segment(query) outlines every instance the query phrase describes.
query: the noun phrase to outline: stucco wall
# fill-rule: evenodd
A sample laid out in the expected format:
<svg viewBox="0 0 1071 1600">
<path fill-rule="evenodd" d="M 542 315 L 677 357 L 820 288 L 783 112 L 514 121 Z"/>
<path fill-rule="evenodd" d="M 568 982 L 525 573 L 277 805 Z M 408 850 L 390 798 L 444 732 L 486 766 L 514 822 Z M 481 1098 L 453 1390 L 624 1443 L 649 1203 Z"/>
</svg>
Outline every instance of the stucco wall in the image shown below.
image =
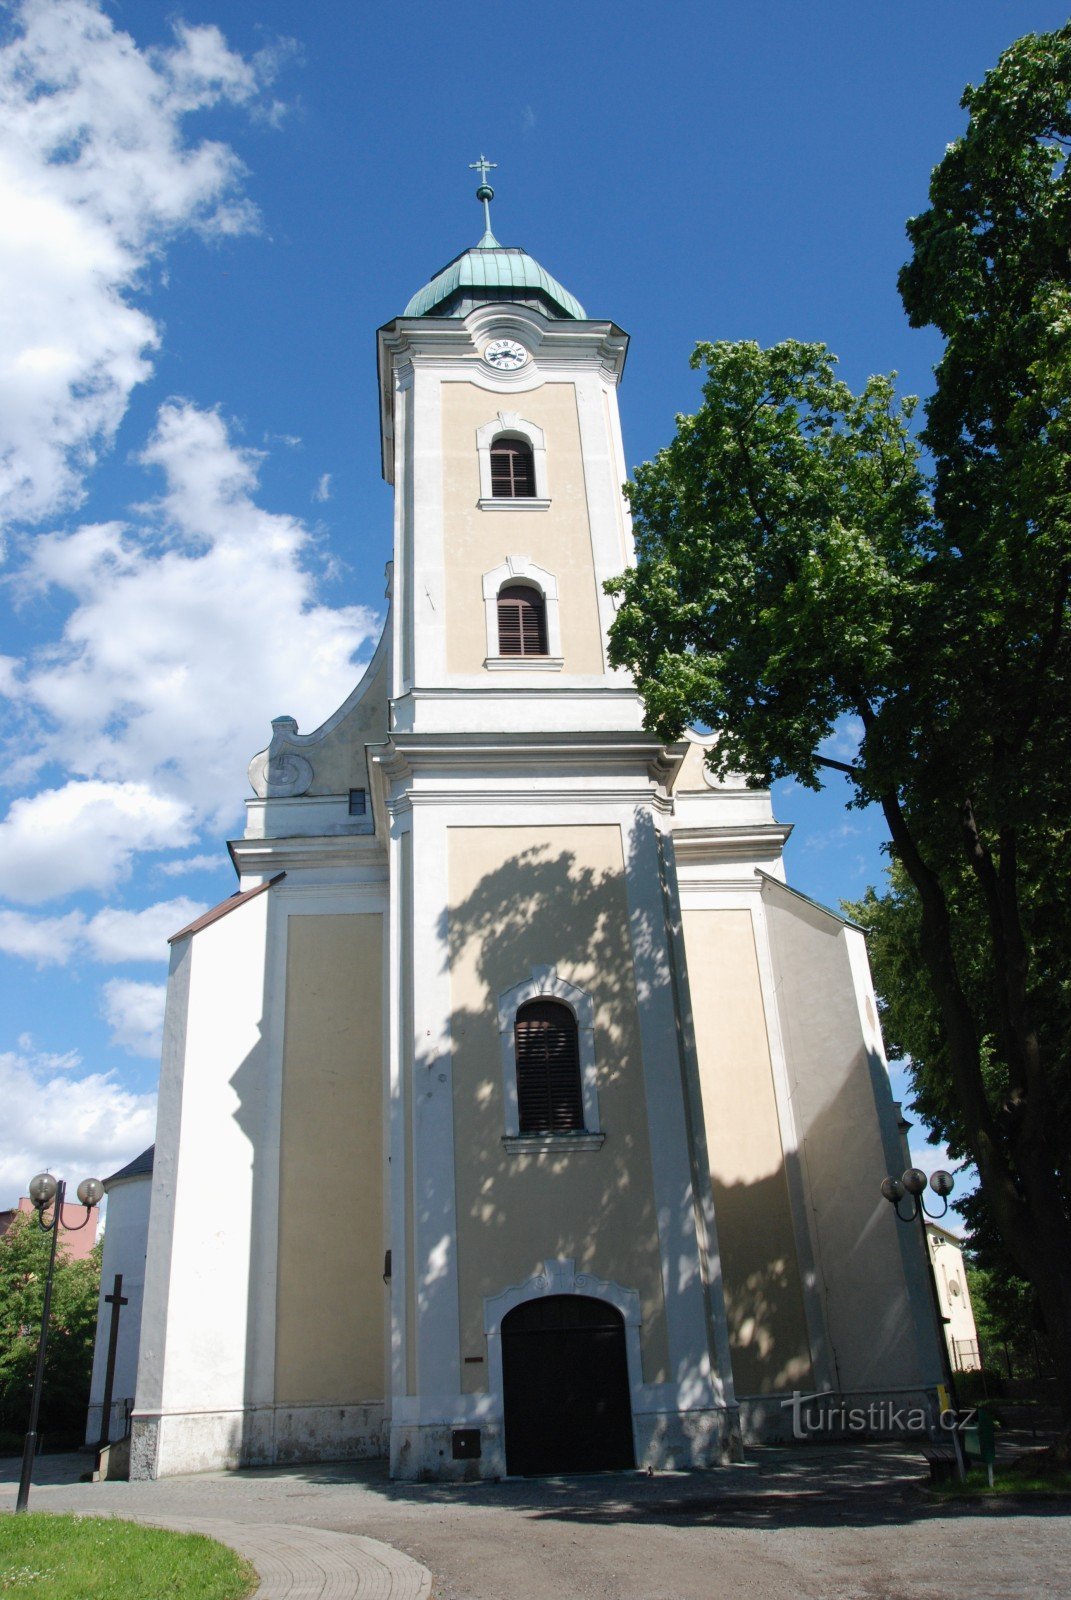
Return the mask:
<svg viewBox="0 0 1071 1600">
<path fill-rule="evenodd" d="M 861 934 L 769 880 L 764 889 L 778 984 L 778 1001 L 821 1279 L 836 1382 L 845 1392 L 918 1385 L 938 1379 L 937 1351 L 924 1276 L 924 1256 L 914 1232 L 899 1225 L 878 1189 L 884 1175 L 899 1168 L 899 1139 L 872 995 L 861 987 L 867 969 Z"/>
<path fill-rule="evenodd" d="M 690 909 L 682 914 L 703 1104 L 725 1288 L 735 1388 L 738 1396 L 758 1395 L 810 1384 L 811 1363 L 751 916 L 748 911 Z"/>
<path fill-rule="evenodd" d="M 234 1410 L 248 1399 L 261 1333 L 249 1314 L 255 1283 L 250 1259 L 256 1248 L 258 1191 L 277 1158 L 271 1123 L 271 1091 L 263 1026 L 265 954 L 271 895 L 264 894 L 172 948 L 150 1220 L 150 1240 L 139 1359 L 137 1406 L 148 1411 Z M 159 1471 L 191 1469 L 184 1458 L 172 1469 L 164 1452 Z"/>
<path fill-rule="evenodd" d="M 384 1388 L 382 1162 L 382 916 L 370 915 L 293 915 L 288 922 L 286 1013 L 283 1079 L 276 1355 L 276 1399 L 278 1404 L 349 1403 L 382 1398 Z"/>
<path fill-rule="evenodd" d="M 388 730 L 388 690 L 387 651 L 381 650 L 375 662 L 375 671 L 370 664 L 367 678 L 361 682 L 336 722 L 331 722 L 322 736 L 313 743 L 300 747 L 300 751 L 313 765 L 313 778 L 307 792 L 311 795 L 345 794 L 350 788 L 363 787 L 367 784 L 366 744 L 385 740 Z"/>
<path fill-rule="evenodd" d="M 649 1383 L 670 1379 L 637 1010 L 620 828 L 614 824 L 570 827 L 452 828 L 448 834 L 455 1149 L 462 1374 L 468 1392 L 485 1387 L 487 1365 L 464 1364 L 464 1357 L 484 1356 L 483 1299 L 530 1278 L 548 1257 L 573 1258 L 577 1268 L 639 1291 L 642 1303 L 643 1377 Z M 590 993 L 594 1001 L 599 1110 L 606 1141 L 600 1150 L 518 1154 L 503 1149 L 502 1055 L 497 1022 L 497 997 L 541 965 L 555 967 L 560 977 Z"/>
<path fill-rule="evenodd" d="M 110 1436 L 117 1439 L 122 1435 L 125 1417 L 124 1400 L 134 1400 L 144 1288 L 152 1179 L 151 1172 L 115 1183 L 109 1190 L 107 1221 L 103 1244 L 101 1282 L 86 1438 L 94 1445 L 101 1435 L 101 1417 L 111 1325 L 117 1309 L 104 1301 L 112 1293 L 116 1273 L 122 1275 L 122 1294 L 128 1303 L 117 1310 L 119 1316 Z"/>
<path fill-rule="evenodd" d="M 493 394 L 472 384 L 451 382 L 442 385 L 443 526 L 446 532 L 446 660 L 449 673 L 481 673 L 487 652 L 482 577 L 512 555 L 525 555 L 558 579 L 564 671 L 571 674 L 601 674 L 605 670 L 575 389 L 571 383 L 552 382 L 513 397 Z M 476 429 L 495 419 L 500 409 L 513 410 L 545 431 L 550 509 L 530 512 L 505 509 L 479 510 L 480 484 Z"/>
</svg>

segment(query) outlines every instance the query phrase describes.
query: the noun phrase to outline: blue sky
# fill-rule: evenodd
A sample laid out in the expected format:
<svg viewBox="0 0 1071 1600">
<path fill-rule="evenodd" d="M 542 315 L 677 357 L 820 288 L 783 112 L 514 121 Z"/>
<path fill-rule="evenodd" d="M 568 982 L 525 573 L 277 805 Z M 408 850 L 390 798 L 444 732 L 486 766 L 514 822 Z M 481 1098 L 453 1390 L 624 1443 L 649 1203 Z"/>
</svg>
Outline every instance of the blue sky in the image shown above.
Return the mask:
<svg viewBox="0 0 1071 1600">
<path fill-rule="evenodd" d="M 44 1163 L 72 1178 L 114 1169 L 152 1139 L 166 935 L 234 886 L 223 841 L 241 831 L 246 765 L 281 712 L 310 729 L 343 699 L 378 632 L 390 531 L 390 495 L 380 476 L 373 331 L 481 230 L 470 164 L 483 151 L 496 162 L 494 224 L 501 241 L 525 246 L 597 316 L 613 318 L 633 336 L 621 399 L 628 460 L 649 458 L 698 397 L 687 355 L 699 338 L 824 339 L 851 383 L 896 367 L 906 391 L 927 394 L 937 341 L 907 327 L 895 289 L 907 217 L 924 206 L 929 170 L 964 123 L 958 99 L 1018 34 L 1066 21 L 1061 7 L 1042 3 L 667 5 L 545 3 L 535 14 L 490 3 L 295 6 L 271 0 L 195 0 L 173 13 L 147 1 L 24 0 L 0 13 L 0 506 L 4 795 L 0 819 L 0 1206 Z M 786 859 L 793 884 L 832 905 L 881 877 L 879 819 L 845 810 L 839 784 L 816 798 L 783 784 L 774 796 L 778 816 L 797 825 Z"/>
</svg>

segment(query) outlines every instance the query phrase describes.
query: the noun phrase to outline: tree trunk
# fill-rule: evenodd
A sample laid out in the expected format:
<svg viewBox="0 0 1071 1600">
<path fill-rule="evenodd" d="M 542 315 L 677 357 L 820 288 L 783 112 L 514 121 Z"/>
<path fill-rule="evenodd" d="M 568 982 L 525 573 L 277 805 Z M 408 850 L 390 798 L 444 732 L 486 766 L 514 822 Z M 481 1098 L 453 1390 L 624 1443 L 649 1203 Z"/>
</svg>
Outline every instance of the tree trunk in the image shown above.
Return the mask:
<svg viewBox="0 0 1071 1600">
<path fill-rule="evenodd" d="M 1030 1090 L 1038 1085 L 1033 1070 L 1022 1071 L 1024 1102 L 1015 1123 L 1018 1138 L 1001 1133 L 986 1092 L 974 1016 L 959 979 L 946 896 L 938 879 L 923 858 L 895 795 L 883 797 L 882 804 L 896 853 L 919 894 L 921 909 L 921 946 L 943 1022 L 953 1080 L 967 1138 L 990 1214 L 1017 1270 L 1035 1290 L 1056 1365 L 1058 1399 L 1064 1428 L 1054 1453 L 1066 1462 L 1071 1444 L 1071 1280 L 1066 1263 L 1071 1262 L 1071 1224 L 1064 1205 L 1044 1117 L 1029 1105 Z"/>
</svg>

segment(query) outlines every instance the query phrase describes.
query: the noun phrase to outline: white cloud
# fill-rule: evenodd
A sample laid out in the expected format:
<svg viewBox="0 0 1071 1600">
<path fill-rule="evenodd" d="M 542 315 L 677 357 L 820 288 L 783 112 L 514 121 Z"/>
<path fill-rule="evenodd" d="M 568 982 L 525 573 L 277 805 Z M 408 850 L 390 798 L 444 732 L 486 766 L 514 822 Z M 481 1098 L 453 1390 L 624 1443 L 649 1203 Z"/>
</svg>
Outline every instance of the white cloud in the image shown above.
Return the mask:
<svg viewBox="0 0 1071 1600">
<path fill-rule="evenodd" d="M 159 902 L 137 912 L 116 908 L 104 908 L 89 921 L 85 930 L 86 943 L 94 959 L 103 962 L 166 960 L 168 955 L 167 939 L 207 910 L 206 904 L 184 897 Z"/>
<path fill-rule="evenodd" d="M 128 874 L 140 852 L 187 848 L 201 822 L 230 825 L 238 812 L 248 758 L 267 741 L 271 715 L 289 711 L 306 726 L 332 711 L 354 681 L 354 656 L 377 629 L 371 611 L 324 605 L 317 586 L 330 571 L 302 522 L 256 504 L 260 453 L 234 445 L 219 414 L 178 399 L 162 406 L 140 463 L 164 478 L 164 494 L 132 516 L 39 535 L 28 544 L 11 590 L 28 609 L 68 604 L 62 636 L 22 659 L 0 656 L 0 692 L 14 703 L 5 777 L 24 791 L 0 825 L 0 896 L 30 905 L 82 889 L 106 891 Z M 256 113 L 280 51 L 270 48 L 249 61 L 229 49 L 216 27 L 175 24 L 168 48 L 141 51 L 92 0 L 20 0 L 9 11 L 0 67 L 0 518 L 34 520 L 79 501 L 84 480 L 125 413 L 132 387 L 147 377 L 157 326 L 133 301 L 167 242 L 182 230 L 220 236 L 253 226 L 255 218 L 241 191 L 242 165 L 225 143 L 190 141 L 185 119 L 221 102 Z M 76 926 L 59 918 L 48 927 L 14 916 L 3 926 L 4 945 L 38 960 L 58 959 L 75 944 Z M 34 794 L 45 769 L 63 776 Z"/>
<path fill-rule="evenodd" d="M 32 904 L 87 888 L 105 890 L 128 873 L 135 851 L 158 850 L 188 843 L 190 834 L 187 805 L 155 792 L 141 782 L 68 781 L 64 786 L 14 800 L 0 827 L 0 893 L 17 902 Z"/>
<path fill-rule="evenodd" d="M 30 1038 L 22 1036 L 17 1051 L 0 1052 L 0 1102 L 4 1109 L 4 1138 L 0 1164 L 0 1205 L 13 1205 L 35 1173 L 47 1168 L 67 1179 L 72 1189 L 85 1176 L 106 1177 L 154 1141 L 156 1095 L 136 1094 L 122 1088 L 111 1073 L 79 1073 L 80 1062 L 75 1055 L 53 1055 L 36 1051 Z"/>
<path fill-rule="evenodd" d="M 0 890 L 8 899 L 34 904 L 82 889 L 104 890 L 128 873 L 135 850 L 162 850 L 189 842 L 188 807 L 135 782 L 72 781 L 57 789 L 47 789 L 13 802 L 0 827 Z"/>
<path fill-rule="evenodd" d="M 165 472 L 165 492 L 130 525 L 98 524 L 36 538 L 21 579 L 27 592 L 63 590 L 76 600 L 60 641 L 26 663 L 9 693 L 38 723 L 35 761 L 51 760 L 110 784 L 148 784 L 161 805 L 190 807 L 197 818 L 221 826 L 233 820 L 249 757 L 268 740 L 270 717 L 285 712 L 314 725 L 335 707 L 354 679 L 353 656 L 377 631 L 376 616 L 363 607 L 330 608 L 317 599 L 312 537 L 300 520 L 261 509 L 254 499 L 260 456 L 232 444 L 220 415 L 176 400 L 163 406 L 142 462 Z M 177 831 L 171 838 L 135 841 L 134 849 L 187 844 Z"/>
<path fill-rule="evenodd" d="M 160 330 L 133 298 L 144 285 L 145 270 L 170 238 L 191 228 L 206 236 L 234 235 L 255 226 L 256 210 L 241 193 L 243 168 L 232 150 L 220 141 L 186 142 L 184 118 L 221 101 L 255 108 L 258 91 L 272 67 L 270 52 L 250 63 L 230 50 L 216 27 L 175 24 L 172 46 L 143 52 L 90 0 L 21 0 L 11 11 L 7 41 L 0 50 L 0 423 L 0 521 L 37 520 L 81 499 L 83 477 L 113 438 L 134 387 L 148 377 Z"/>
<path fill-rule="evenodd" d="M 111 1042 L 129 1054 L 150 1059 L 159 1059 L 166 990 L 166 985 L 125 979 L 112 979 L 105 984 L 102 993 L 102 1014 L 112 1030 Z"/>
<path fill-rule="evenodd" d="M 58 917 L 40 917 L 0 907 L 0 951 L 34 962 L 38 966 L 65 965 L 78 954 L 103 963 L 167 960 L 168 952 L 167 939 L 206 910 L 206 905 L 183 896 L 154 904 L 137 912 L 108 906 L 88 920 L 80 910 Z"/>
<path fill-rule="evenodd" d="M 330 499 L 332 474 L 328 473 L 324 473 L 320 478 L 313 492 L 313 500 L 319 502 L 325 502 Z"/>
<path fill-rule="evenodd" d="M 165 876 L 181 876 L 200 871 L 211 870 L 220 870 L 228 864 L 225 856 L 222 852 L 216 855 L 208 854 L 200 854 L 177 858 L 173 860 L 156 864 L 155 870 Z"/>
<path fill-rule="evenodd" d="M 0 952 L 34 962 L 38 967 L 67 964 L 80 945 L 84 931 L 84 916 L 78 910 L 61 917 L 34 917 L 19 911 L 0 909 Z"/>
<path fill-rule="evenodd" d="M 831 758 L 850 764 L 856 759 L 864 733 L 863 723 L 858 717 L 846 715 L 839 718 L 832 732 L 818 747 L 819 753 Z"/>
</svg>

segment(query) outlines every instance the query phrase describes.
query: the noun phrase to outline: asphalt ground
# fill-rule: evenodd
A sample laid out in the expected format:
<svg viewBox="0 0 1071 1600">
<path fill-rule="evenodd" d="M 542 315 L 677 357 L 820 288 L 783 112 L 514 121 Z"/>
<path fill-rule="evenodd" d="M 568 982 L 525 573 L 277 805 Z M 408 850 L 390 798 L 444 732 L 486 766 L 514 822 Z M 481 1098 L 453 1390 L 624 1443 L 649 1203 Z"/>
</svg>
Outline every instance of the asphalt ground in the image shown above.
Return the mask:
<svg viewBox="0 0 1071 1600">
<path fill-rule="evenodd" d="M 72 1480 L 86 1470 L 86 1457 L 42 1457 L 30 1503 L 35 1508 L 100 1513 L 190 1524 L 224 1520 L 233 1525 L 328 1529 L 381 1541 L 430 1570 L 436 1600 L 783 1600 L 1071 1600 L 1071 1501 L 935 1502 L 920 1490 L 926 1471 L 919 1452 L 886 1445 L 752 1450 L 747 1465 L 696 1473 L 633 1473 L 461 1485 L 391 1483 L 382 1464 L 342 1464 L 210 1474 L 146 1483 L 82 1484 Z M 0 1463 L 0 1507 L 13 1505 L 17 1461 Z"/>
</svg>

